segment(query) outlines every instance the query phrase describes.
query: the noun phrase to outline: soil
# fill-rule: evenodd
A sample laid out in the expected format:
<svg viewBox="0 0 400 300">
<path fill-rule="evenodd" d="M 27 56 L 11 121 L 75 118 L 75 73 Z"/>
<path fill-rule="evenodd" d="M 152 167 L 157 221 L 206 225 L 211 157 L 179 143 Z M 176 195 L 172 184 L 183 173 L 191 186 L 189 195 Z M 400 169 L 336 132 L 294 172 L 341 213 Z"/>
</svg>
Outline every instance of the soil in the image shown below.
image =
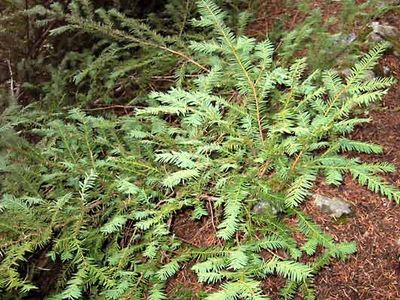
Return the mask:
<svg viewBox="0 0 400 300">
<path fill-rule="evenodd" d="M 348 219 L 346 224 L 340 224 L 331 218 L 321 213 L 313 205 L 311 201 L 307 203 L 306 210 L 322 227 L 339 241 L 353 240 L 357 242 L 358 252 L 348 262 L 337 262 L 322 271 L 316 278 L 315 283 L 318 299 L 400 299 L 400 206 L 362 188 L 350 179 L 346 179 L 345 183 L 337 190 L 322 184 L 317 189 L 319 193 L 341 197 L 352 203 L 354 207 L 354 215 Z M 386 161 L 392 163 L 397 166 L 397 171 L 386 176 L 387 181 L 396 186 L 400 186 L 400 85 L 398 82 L 389 92 L 384 99 L 381 107 L 369 113 L 373 121 L 369 124 L 358 129 L 351 135 L 355 139 L 377 143 L 384 147 L 383 155 L 365 156 L 361 157 L 371 162 Z M 400 58 L 388 53 L 379 64 L 391 68 L 393 76 L 400 80 Z"/>
<path fill-rule="evenodd" d="M 199 248 L 215 246 L 221 244 L 215 234 L 214 221 L 209 218 L 203 218 L 199 221 L 195 221 L 191 219 L 191 211 L 187 211 L 175 217 L 171 227 L 176 237 L 185 243 Z M 191 298 L 184 298 L 187 299 L 191 299 L 196 296 L 196 300 L 200 293 L 216 291 L 218 287 L 199 283 L 197 277 L 194 272 L 190 270 L 191 266 L 195 263 L 191 262 L 183 266 L 179 272 L 169 281 L 166 290 L 171 299 L 177 299 L 178 295 L 184 291 L 188 291 Z M 208 205 L 209 215 L 211 215 L 210 207 Z"/>
<path fill-rule="evenodd" d="M 333 236 L 336 241 L 356 241 L 358 252 L 345 262 L 335 261 L 323 270 L 314 278 L 317 300 L 334 299 L 364 300 L 371 299 L 400 299 L 400 206 L 361 187 L 350 179 L 346 178 L 344 184 L 338 188 L 333 188 L 320 181 L 314 192 L 329 196 L 341 197 L 353 205 L 353 214 L 343 221 L 337 220 L 323 213 L 310 201 L 306 203 L 304 209 L 324 230 Z M 373 121 L 357 130 L 351 136 L 356 139 L 376 143 L 384 146 L 384 153 L 380 155 L 363 155 L 362 159 L 373 162 L 386 161 L 395 164 L 398 171 L 386 176 L 387 181 L 400 187 L 400 83 L 396 83 L 388 93 L 381 104 L 372 111 L 365 112 Z M 256 21 L 248 28 L 248 34 L 260 38 L 264 37 L 279 21 L 281 27 L 289 30 L 306 18 L 307 14 L 297 9 L 295 5 L 285 6 L 281 0 L 266 0 L 262 2 Z M 172 226 L 177 237 L 194 246 L 204 247 L 218 244 L 212 222 L 206 219 L 199 223 L 190 220 L 190 215 L 185 213 Z M 190 269 L 191 265 L 187 265 L 169 283 L 167 289 L 171 299 L 183 299 L 182 289 L 192 291 L 191 297 L 186 299 L 197 299 L 202 291 L 211 291 L 216 288 L 198 284 L 195 275 Z M 341 1 L 312 1 L 312 6 L 320 8 L 324 20 L 328 21 L 331 16 L 339 16 L 341 12 Z M 395 78 L 400 81 L 400 58 L 388 52 L 380 61 L 380 68 L 387 67 Z M 279 299 L 278 293 L 284 282 L 279 277 L 271 277 L 264 281 L 263 290 L 273 299 Z M 391 12 L 378 19 L 400 29 L 400 13 Z M 335 31 L 335 23 L 329 29 Z"/>
</svg>

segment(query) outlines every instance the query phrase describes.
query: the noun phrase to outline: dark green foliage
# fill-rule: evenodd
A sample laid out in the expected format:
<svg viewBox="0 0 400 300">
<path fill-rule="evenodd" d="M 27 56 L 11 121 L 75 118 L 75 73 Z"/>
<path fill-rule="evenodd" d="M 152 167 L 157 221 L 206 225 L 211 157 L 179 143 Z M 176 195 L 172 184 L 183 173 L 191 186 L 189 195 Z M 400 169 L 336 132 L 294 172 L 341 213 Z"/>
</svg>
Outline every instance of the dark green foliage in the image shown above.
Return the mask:
<svg viewBox="0 0 400 300">
<path fill-rule="evenodd" d="M 71 43 L 79 41 L 84 45 L 75 50 L 77 46 L 69 45 L 71 50 L 58 65 L 51 70 L 52 78 L 50 85 L 44 85 L 45 103 L 51 103 L 53 107 L 61 107 L 73 104 L 84 105 L 103 105 L 117 102 L 122 103 L 141 101 L 140 97 L 155 86 L 159 88 L 170 85 L 167 80 L 154 78 L 163 75 L 168 75 L 181 64 L 174 53 L 181 51 L 182 43 L 186 40 L 188 33 L 183 31 L 191 15 L 192 6 L 188 7 L 180 1 L 168 1 L 163 13 L 166 18 L 158 18 L 158 24 L 151 21 L 156 19 L 151 15 L 143 20 L 127 18 L 125 14 L 136 15 L 137 11 L 131 7 L 124 4 L 125 10 L 120 11 L 108 5 L 94 7 L 87 1 L 72 1 L 66 8 L 58 3 L 54 4 L 48 9 L 38 6 L 30 10 L 30 14 L 40 15 L 39 23 L 46 24 L 58 20 L 66 24 L 50 30 L 51 36 L 57 40 L 63 39 L 73 35 L 74 39 Z M 175 27 L 167 24 L 171 18 L 175 20 L 174 24 L 181 24 Z M 160 2 L 157 7 L 165 7 Z M 53 87 L 56 82 L 58 87 Z"/>
<path fill-rule="evenodd" d="M 26 75 L 21 77 L 25 89 L 43 97 L 46 109 L 55 110 L 67 106 L 102 106 L 110 104 L 134 104 L 142 102 L 142 97 L 151 90 L 156 89 L 160 90 L 168 88 L 175 81 L 182 82 L 182 74 L 189 75 L 197 70 L 190 66 L 197 63 L 191 59 L 187 45 L 189 40 L 202 40 L 206 33 L 199 33 L 190 26 L 190 21 L 196 13 L 194 2 L 179 0 L 157 1 L 129 1 L 97 1 L 93 4 L 88 1 L 75 1 L 66 3 L 59 1 L 46 6 L 42 5 L 34 6 L 25 11 L 17 10 L 23 21 L 29 17 L 30 23 L 39 31 L 39 41 L 33 39 L 32 44 L 42 43 L 39 57 L 34 57 L 20 69 Z M 238 31 L 243 29 L 250 14 L 239 12 L 239 7 L 246 7 L 251 4 L 244 4 L 240 1 L 231 1 L 225 5 L 232 11 L 232 22 L 240 19 Z M 29 50 L 36 53 L 40 50 Z"/>
<path fill-rule="evenodd" d="M 93 16 L 87 1 L 74 2 L 73 10 L 83 10 L 86 19 L 73 11 L 67 16 L 68 24 L 57 29 L 58 32 L 73 29 L 107 36 L 105 46 L 98 57 L 84 56 L 90 63 L 74 75 L 77 85 L 89 77 L 88 95 L 97 95 L 97 88 L 110 79 L 105 70 L 116 72 L 125 66 L 116 62 L 134 47 L 152 46 L 141 50 L 144 56 L 169 56 L 187 66 L 182 72 L 181 83 L 165 92 L 155 91 L 146 96 L 132 114 L 122 117 L 94 116 L 77 109 L 50 114 L 39 113 L 33 106 L 2 115 L 0 154 L 1 190 L 0 215 L 1 241 L 0 287 L 5 295 L 27 295 L 36 288 L 21 270 L 30 254 L 45 249 L 48 257 L 62 265 L 52 290 L 47 296 L 51 299 L 166 299 L 165 284 L 189 261 L 200 282 L 220 285 L 220 291 L 207 295 L 207 299 L 267 299 L 260 283 L 265 278 L 274 274 L 287 280 L 280 296 L 289 300 L 299 293 L 307 299 L 313 299 L 312 277 L 334 259 L 345 259 L 357 250 L 353 242 L 337 243 L 302 212 L 301 205 L 308 197 L 317 177 L 321 174 L 329 184 L 340 185 L 346 174 L 373 191 L 400 203 L 400 192 L 382 179 L 378 174 L 393 171 L 393 166 L 385 163 L 372 164 L 342 155 L 347 152 L 381 153 L 381 147 L 343 137 L 356 126 L 369 120 L 354 117 L 353 110 L 381 99 L 393 82 L 391 78 L 364 79 L 385 49 L 385 44 L 377 45 L 355 65 L 350 76 L 343 80 L 332 70 L 308 72 L 305 59 L 298 59 L 288 67 L 276 66 L 273 57 L 274 47 L 269 40 L 260 41 L 236 34 L 225 23 L 225 13 L 212 0 L 197 0 L 200 17 L 191 23 L 208 34 L 205 40 L 196 39 L 188 45 L 173 38 L 162 37 L 134 19 L 129 18 L 116 11 L 99 11 Z M 173 234 L 171 224 L 181 211 L 193 210 L 193 219 L 208 217 L 207 200 L 221 216 L 216 225 L 216 235 L 220 240 L 220 246 L 200 248 L 189 245 Z M 279 214 L 255 214 L 253 208 L 262 198 L 278 209 Z M 54 79 L 49 85 L 48 97 L 60 91 Z M 305 243 L 299 244 L 293 236 L 300 233 L 305 237 Z M 116 78 L 124 81 L 128 75 L 122 70 Z M 304 257 L 312 257 L 307 264 L 301 262 Z"/>
</svg>

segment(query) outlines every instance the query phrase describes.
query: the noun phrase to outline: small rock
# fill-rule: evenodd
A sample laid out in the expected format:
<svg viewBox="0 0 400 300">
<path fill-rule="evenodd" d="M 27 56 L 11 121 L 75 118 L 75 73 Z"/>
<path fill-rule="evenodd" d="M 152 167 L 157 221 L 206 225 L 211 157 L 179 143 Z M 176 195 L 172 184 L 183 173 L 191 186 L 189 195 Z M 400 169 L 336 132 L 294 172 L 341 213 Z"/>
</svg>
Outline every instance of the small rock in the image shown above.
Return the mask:
<svg viewBox="0 0 400 300">
<path fill-rule="evenodd" d="M 346 78 L 350 76 L 352 72 L 353 71 L 349 68 L 345 68 L 345 69 L 339 71 L 340 74 Z"/>
<path fill-rule="evenodd" d="M 397 57 L 396 52 L 400 52 L 400 32 L 396 27 L 389 25 L 386 24 L 382 24 L 378 22 L 373 22 L 369 25 L 372 29 L 372 32 L 370 33 L 369 38 L 374 41 L 379 41 L 384 40 L 388 41 L 391 45 L 392 46 L 392 50 L 395 54 Z"/>
<path fill-rule="evenodd" d="M 282 211 L 278 206 L 273 204 L 269 201 L 265 200 L 260 200 L 253 208 L 253 212 L 257 214 L 262 214 L 267 212 L 272 214 L 275 215 L 276 215 Z"/>
<path fill-rule="evenodd" d="M 369 35 L 369 39 L 373 42 L 380 42 L 384 40 L 382 36 L 374 32 L 373 32 Z"/>
<path fill-rule="evenodd" d="M 387 66 L 383 66 L 382 71 L 383 71 L 383 75 L 385 76 L 389 76 L 392 75 L 392 70 Z"/>
<path fill-rule="evenodd" d="M 352 74 L 352 70 L 349 68 L 344 68 L 346 69 L 338 70 L 339 74 L 346 78 L 350 76 Z M 374 72 L 372 71 L 367 71 L 365 76 L 364 79 L 364 80 L 369 81 L 375 78 L 376 76 Z"/>
<path fill-rule="evenodd" d="M 392 5 L 399 5 L 400 3 L 400 1 L 398 0 L 382 0 L 377 3 L 377 8 L 382 9 L 384 9 L 390 7 Z"/>
<path fill-rule="evenodd" d="M 321 211 L 330 215 L 336 218 L 338 218 L 342 216 L 343 215 L 347 215 L 351 214 L 352 210 L 351 209 L 351 205 L 347 202 L 339 198 L 335 197 L 328 197 L 317 194 L 315 194 L 314 197 L 314 201 L 317 207 L 321 209 Z"/>
<path fill-rule="evenodd" d="M 378 9 L 383 9 L 388 5 L 383 1 L 381 2 L 379 2 L 377 6 Z"/>
<path fill-rule="evenodd" d="M 346 44 L 344 45 L 349 45 L 354 41 L 357 39 L 357 35 L 353 32 L 349 33 L 351 34 L 345 35 L 342 39 L 342 43 Z"/>
<path fill-rule="evenodd" d="M 356 33 L 352 32 L 348 34 L 343 33 L 337 34 L 334 37 L 335 42 L 343 46 L 348 46 L 354 42 L 357 38 L 357 37 Z"/>
<path fill-rule="evenodd" d="M 367 71 L 365 77 L 363 78 L 367 81 L 368 81 L 372 80 L 376 77 L 374 72 L 372 71 Z"/>
<path fill-rule="evenodd" d="M 370 26 L 372 28 L 372 32 L 384 38 L 392 38 L 397 37 L 399 36 L 399 32 L 396 27 L 388 25 L 381 24 L 378 22 L 372 22 Z"/>
</svg>

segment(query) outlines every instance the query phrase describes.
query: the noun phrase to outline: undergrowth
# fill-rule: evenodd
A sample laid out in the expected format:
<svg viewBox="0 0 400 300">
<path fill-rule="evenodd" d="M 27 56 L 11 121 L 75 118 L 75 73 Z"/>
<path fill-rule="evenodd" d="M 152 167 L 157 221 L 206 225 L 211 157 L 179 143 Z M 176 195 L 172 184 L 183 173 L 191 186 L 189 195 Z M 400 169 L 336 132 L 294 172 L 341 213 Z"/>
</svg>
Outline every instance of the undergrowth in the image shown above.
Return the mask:
<svg viewBox="0 0 400 300">
<path fill-rule="evenodd" d="M 23 1 L 7 6 L 6 10 L 0 14 L 0 26 L 5 27 L 0 32 L 0 54 L 16 65 L 15 76 L 21 82 L 25 93 L 41 99 L 43 110 L 55 111 L 67 106 L 79 107 L 116 105 L 129 103 L 133 105 L 142 102 L 142 98 L 151 90 L 166 89 L 177 80 L 183 81 L 182 75 L 191 72 L 187 63 L 190 59 L 187 46 L 189 40 L 200 40 L 208 35 L 204 32 L 199 32 L 190 27 L 190 21 L 196 13 L 194 1 L 176 0 L 154 1 L 93 1 L 70 2 L 56 1 L 51 2 L 36 0 L 35 2 Z M 251 18 L 246 8 L 251 6 L 254 1 L 233 0 L 223 1 L 229 13 L 229 23 L 234 25 L 239 33 Z"/>
<path fill-rule="evenodd" d="M 44 251 L 49 259 L 61 266 L 54 278 L 48 299 L 166 299 L 165 285 L 188 261 L 199 282 L 212 286 L 219 291 L 207 294 L 206 299 L 269 299 L 262 289 L 262 279 L 276 275 L 287 280 L 280 294 L 283 299 L 291 299 L 299 293 L 306 299 L 314 299 L 313 276 L 334 259 L 344 260 L 357 250 L 352 241 L 338 243 L 314 223 L 302 210 L 301 205 L 309 196 L 317 178 L 322 177 L 328 184 L 339 186 L 347 175 L 363 186 L 396 202 L 400 202 L 400 192 L 384 181 L 380 174 L 395 171 L 389 163 L 368 163 L 345 153 L 382 153 L 381 146 L 345 138 L 356 126 L 371 121 L 354 115 L 354 110 L 380 100 L 394 81 L 390 78 L 366 78 L 386 48 L 386 44 L 377 45 L 355 64 L 349 76 L 343 79 L 333 70 L 309 70 L 304 59 L 297 59 L 288 67 L 276 65 L 273 44 L 267 39 L 260 41 L 234 33 L 225 23 L 226 13 L 210 0 L 198 0 L 196 5 L 201 16 L 191 22 L 198 32 L 206 32 L 207 40 L 197 39 L 176 49 L 143 24 L 116 11 L 93 10 L 87 1 L 75 1 L 67 18 L 68 23 L 57 29 L 57 33 L 73 30 L 91 33 L 119 43 L 108 43 L 106 50 L 75 77 L 76 82 L 87 76 L 105 81 L 103 70 L 97 74 L 97 65 L 110 63 L 116 73 L 125 66 L 116 64 L 112 55 L 146 43 L 155 49 L 153 60 L 160 52 L 171 54 L 185 66 L 177 73 L 182 75 L 174 86 L 164 92 L 154 91 L 142 97 L 140 103 L 133 103 L 131 113 L 121 116 L 88 114 L 84 109 L 61 110 L 57 113 L 43 113 L 33 104 L 23 109 L 10 108 L 1 115 L 0 169 L 2 198 L 0 204 L 0 288 L 5 297 L 13 299 L 29 295 L 37 288 L 33 279 L 36 273 L 47 274 L 39 268 L 27 272 L 30 254 Z M 174 234 L 171 224 L 184 211 L 190 211 L 194 220 L 220 215 L 215 228 L 219 246 L 195 247 Z M 271 208 L 257 215 L 252 208 L 261 201 L 269 202 Z M 87 93 L 98 93 L 95 83 Z M 294 239 L 301 234 L 305 242 Z M 55 85 L 48 95 L 57 91 Z"/>
<path fill-rule="evenodd" d="M 280 5 L 291 11 L 298 11 L 292 20 L 285 20 L 285 16 L 276 20 L 272 26 L 269 35 L 274 43 L 279 43 L 279 61 L 286 66 L 292 63 L 299 53 L 307 57 L 307 63 L 315 68 L 321 69 L 334 68 L 341 70 L 351 67 L 355 62 L 360 49 L 365 49 L 369 47 L 368 35 L 371 33 L 370 21 L 380 17 L 389 11 L 398 9 L 398 5 L 393 1 L 388 1 L 384 3 L 378 0 L 369 0 L 365 1 L 361 4 L 354 0 L 337 1 L 337 3 L 330 1 L 326 1 L 321 5 L 325 9 L 315 8 L 315 1 L 302 0 L 298 2 L 288 1 Z M 284 25 L 284 21 L 293 24 L 296 19 L 299 19 L 298 24 L 287 30 Z"/>
</svg>

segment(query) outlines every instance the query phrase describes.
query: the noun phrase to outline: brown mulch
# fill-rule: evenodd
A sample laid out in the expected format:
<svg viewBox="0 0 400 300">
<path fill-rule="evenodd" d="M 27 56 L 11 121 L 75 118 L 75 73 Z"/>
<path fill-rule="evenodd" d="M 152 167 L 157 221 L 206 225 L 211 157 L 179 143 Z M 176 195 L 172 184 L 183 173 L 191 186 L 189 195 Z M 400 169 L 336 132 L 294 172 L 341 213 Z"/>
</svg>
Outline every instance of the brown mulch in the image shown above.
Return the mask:
<svg viewBox="0 0 400 300">
<path fill-rule="evenodd" d="M 215 226 L 211 220 L 211 218 L 203 218 L 199 221 L 192 220 L 191 215 L 191 211 L 186 211 L 174 218 L 172 226 L 173 231 L 176 236 L 184 242 L 193 246 L 201 248 L 206 247 L 216 246 L 220 244 L 220 242 L 215 235 Z"/>
<path fill-rule="evenodd" d="M 290 31 L 297 25 L 306 19 L 314 9 L 320 9 L 323 22 L 327 24 L 332 16 L 333 17 L 340 18 L 341 9 L 342 5 L 341 1 L 332 1 L 318 0 L 310 1 L 307 8 L 299 9 L 299 4 L 306 2 L 301 0 L 286 1 L 286 5 L 284 0 L 265 0 L 261 2 L 255 21 L 248 27 L 247 34 L 255 37 L 262 38 L 272 31 L 274 27 L 279 26 L 284 30 Z M 337 23 L 334 23 L 327 28 L 331 31 L 335 31 Z M 356 4 L 361 4 L 367 1 L 365 0 L 356 0 Z"/>
<path fill-rule="evenodd" d="M 203 218 L 199 221 L 192 220 L 191 215 L 192 211 L 186 211 L 174 217 L 171 227 L 173 232 L 178 239 L 185 243 L 199 248 L 216 246 L 221 244 L 215 233 L 216 232 L 215 225 L 211 219 L 212 218 Z M 217 286 L 210 285 L 199 283 L 197 277 L 191 268 L 194 264 L 192 261 L 182 266 L 181 270 L 167 283 L 166 291 L 170 299 L 178 299 L 180 294 L 185 291 L 190 291 L 190 294 L 197 299 L 199 293 L 204 292 L 210 293 L 217 291 Z M 210 207 L 208 205 L 209 215 L 211 215 Z"/>
<path fill-rule="evenodd" d="M 338 196 L 350 201 L 354 207 L 354 216 L 350 217 L 344 225 L 327 216 L 322 214 L 313 206 L 312 202 L 307 203 L 306 210 L 322 227 L 339 241 L 352 240 L 357 241 L 358 251 L 348 262 L 336 262 L 324 270 L 316 277 L 315 284 L 317 292 L 317 299 L 400 299 L 400 206 L 362 188 L 348 178 L 338 190 L 321 184 L 318 188 L 319 193 Z M 383 101 L 382 107 L 368 114 L 374 121 L 354 132 L 353 138 L 376 143 L 384 146 L 384 154 L 377 156 L 366 156 L 362 158 L 371 161 L 387 161 L 396 165 L 398 171 L 386 176 L 387 180 L 396 186 L 400 186 L 400 84 L 398 83 L 390 91 Z M 400 80 L 400 59 L 393 55 L 387 55 L 381 61 L 381 65 L 391 68 L 393 76 Z"/>
</svg>

